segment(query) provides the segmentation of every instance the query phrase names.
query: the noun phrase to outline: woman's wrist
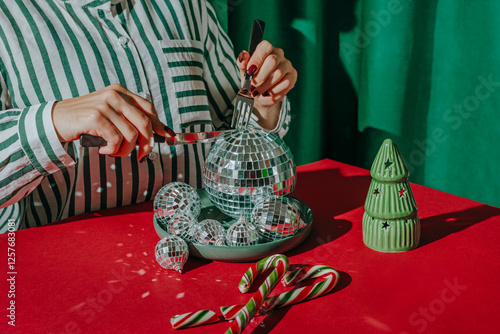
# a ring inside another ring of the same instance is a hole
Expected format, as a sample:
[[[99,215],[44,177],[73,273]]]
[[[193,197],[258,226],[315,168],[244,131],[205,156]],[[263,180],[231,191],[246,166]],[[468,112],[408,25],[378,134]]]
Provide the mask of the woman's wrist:
[[[282,102],[281,101],[270,107],[254,106],[254,114],[258,117],[257,124],[263,128],[271,131],[275,129],[278,123],[280,115]]]

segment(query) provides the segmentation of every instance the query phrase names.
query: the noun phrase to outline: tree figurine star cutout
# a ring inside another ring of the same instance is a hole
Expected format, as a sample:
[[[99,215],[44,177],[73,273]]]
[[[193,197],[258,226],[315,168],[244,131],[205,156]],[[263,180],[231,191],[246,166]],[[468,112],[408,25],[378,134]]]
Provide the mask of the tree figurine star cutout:
[[[386,169],[390,168],[392,166],[393,162],[388,159],[387,160],[384,164]]]
[[[363,218],[363,241],[368,247],[381,252],[399,252],[406,251],[416,248],[420,238],[420,222],[417,213],[417,206],[408,180],[409,174],[400,151],[391,139],[386,139],[382,144],[375,158],[370,171],[372,179],[365,203],[365,212]]]

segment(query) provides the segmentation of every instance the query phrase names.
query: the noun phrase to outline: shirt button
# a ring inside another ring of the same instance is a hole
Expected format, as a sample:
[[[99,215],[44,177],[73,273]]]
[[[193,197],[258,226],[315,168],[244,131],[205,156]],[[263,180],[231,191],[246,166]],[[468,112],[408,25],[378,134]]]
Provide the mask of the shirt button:
[[[123,45],[127,44],[129,40],[128,38],[124,36],[120,36],[118,39],[118,42],[122,45]]]
[[[151,152],[148,157],[149,157],[150,160],[155,160],[157,157],[157,153],[153,152]]]

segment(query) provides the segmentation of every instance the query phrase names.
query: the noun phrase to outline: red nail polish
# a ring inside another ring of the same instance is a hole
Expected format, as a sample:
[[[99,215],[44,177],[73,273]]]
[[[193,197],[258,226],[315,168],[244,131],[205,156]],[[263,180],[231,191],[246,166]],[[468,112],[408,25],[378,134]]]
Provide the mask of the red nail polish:
[[[242,51],[239,55],[238,60],[240,63],[244,60],[244,52]]]
[[[146,157],[145,155],[144,157],[143,157],[138,161],[141,163],[143,163],[145,161]]]
[[[266,92],[262,93],[262,96],[266,97],[270,96],[270,94],[267,90]]]
[[[257,90],[253,90],[252,93],[253,96],[255,97],[260,94]]]
[[[250,66],[250,68],[248,68],[247,73],[249,76],[253,76],[257,69],[257,67],[254,63],[254,65]]]
[[[250,88],[251,91],[255,90],[256,87],[253,85],[251,85]]]
[[[175,137],[176,135],[176,133],[170,128],[166,126],[165,125],[164,129],[171,137]]]

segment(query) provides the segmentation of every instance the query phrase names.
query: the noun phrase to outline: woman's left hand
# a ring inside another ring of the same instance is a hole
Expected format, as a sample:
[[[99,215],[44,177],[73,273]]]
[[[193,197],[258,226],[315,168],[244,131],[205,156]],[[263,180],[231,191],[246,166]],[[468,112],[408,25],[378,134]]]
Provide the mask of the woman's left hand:
[[[268,41],[263,41],[258,45],[251,58],[247,51],[240,52],[237,63],[243,81],[245,72],[253,76],[251,90],[255,99],[254,106],[254,112],[259,118],[259,125],[267,129],[271,130],[275,128],[279,119],[281,105],[281,101],[285,96],[294,86],[297,80],[297,72],[289,60],[285,58],[283,50],[275,47]]]

